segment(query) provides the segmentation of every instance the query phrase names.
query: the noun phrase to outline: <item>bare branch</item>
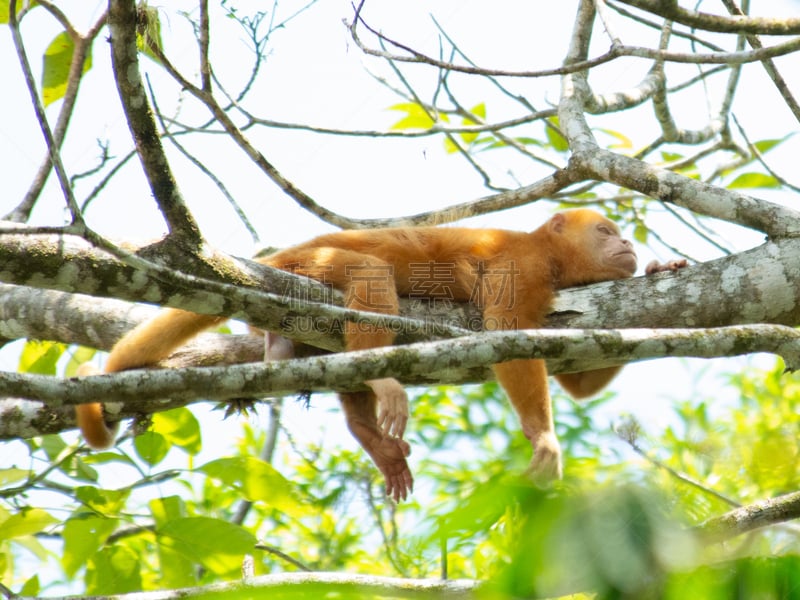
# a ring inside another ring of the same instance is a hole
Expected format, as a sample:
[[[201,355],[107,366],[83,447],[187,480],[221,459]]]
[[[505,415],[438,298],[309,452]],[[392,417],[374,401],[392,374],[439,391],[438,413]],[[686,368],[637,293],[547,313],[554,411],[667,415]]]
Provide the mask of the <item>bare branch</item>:
[[[639,191],[645,195],[678,205],[698,213],[717,218],[767,233],[772,238],[800,235],[800,213],[786,207],[702,182],[605,150],[597,149],[593,152],[573,155],[574,166],[579,166],[585,174]]]
[[[284,573],[265,575],[249,578],[243,582],[228,582],[178,590],[156,591],[114,595],[116,600],[176,600],[182,597],[198,595],[255,594],[271,594],[284,592],[290,595],[304,594],[304,588],[311,586],[322,594],[340,595],[346,597],[362,596],[430,600],[474,600],[477,596],[476,592],[485,584],[479,581],[463,579],[457,580],[398,578],[380,576],[330,572],[315,572],[313,573]]]
[[[558,68],[529,71],[520,71],[485,68],[456,64],[431,57],[389,38],[367,25],[358,11],[349,26],[353,40],[365,54],[400,63],[425,64],[448,71],[473,75],[497,77],[536,78],[568,75],[591,69],[624,56],[645,58],[670,62],[693,64],[742,64],[759,61],[789,54],[800,48],[800,39],[795,39],[769,47],[742,52],[682,53],[654,50],[649,48],[626,45],[614,45],[606,53],[590,59],[586,55],[580,60],[569,62]],[[359,22],[381,41],[408,53],[409,55],[395,54],[371,48],[362,42],[357,33],[357,26]]]
[[[586,359],[596,367],[666,356],[718,357],[765,351],[781,353],[790,369],[800,368],[800,333],[789,327],[764,325],[755,325],[705,330],[540,330],[489,332],[457,339],[291,360],[220,367],[154,370],[139,370],[66,380],[46,376],[6,373],[0,383],[0,426],[0,439],[24,438],[74,427],[74,406],[85,402],[114,400],[105,404],[107,418],[117,420],[186,405],[201,399],[258,398],[275,394],[283,395],[301,390],[356,390],[364,380],[393,376],[408,384],[459,383],[483,381],[491,377],[487,365],[515,358],[559,357],[548,362],[548,370],[553,373],[585,370]]]
[[[727,540],[742,534],[761,528],[781,523],[790,520],[800,518],[800,492],[794,492],[738,508],[716,517],[709,519],[694,529],[706,543],[713,543]]]
[[[45,141],[51,163],[56,171],[57,177],[74,225],[82,226],[82,217],[74,197],[59,151],[60,140],[55,139],[49,124],[44,108],[38,94],[34,78],[20,31],[17,17],[16,0],[9,0],[9,26],[11,30],[14,44],[37,119]],[[78,54],[76,45],[76,59],[72,62],[69,75],[74,76],[76,67],[82,68],[85,58],[85,53],[82,58]],[[86,53],[86,45],[82,51]],[[79,74],[75,79],[80,79]],[[77,86],[74,91],[77,92]]]
[[[133,0],[111,0],[108,23],[111,31],[112,60],[114,76],[130,130],[152,192],[171,233],[181,238],[183,242],[192,247],[198,246],[202,240],[197,224],[185,204],[173,175],[161,143],[140,74],[136,36],[138,12]]]
[[[262,397],[274,394],[282,395],[302,390],[338,390],[349,391],[363,389],[363,381],[393,376],[405,384],[460,384],[487,380],[489,365],[518,358],[551,358],[552,373],[582,371],[586,363],[619,364],[669,356],[709,358],[770,351],[783,356],[789,370],[800,369],[800,332],[786,326],[758,324],[706,329],[548,330],[491,331],[455,339],[265,363],[203,368],[169,369],[158,371],[135,369],[119,373],[61,380],[45,376],[7,373],[0,381],[0,396],[42,400],[52,407],[109,400],[123,403],[128,411],[142,410],[149,402],[165,398],[189,403],[199,398],[218,400],[240,397]]]
[[[725,33],[739,33],[765,35],[793,35],[800,34],[800,18],[786,17],[776,18],[737,16],[729,17],[694,11],[682,8],[677,1],[667,2],[660,0],[618,0],[623,3],[676,22],[701,30]]]
[[[766,59],[761,62],[765,70],[773,82],[789,108],[795,117],[796,120],[800,121],[800,106],[789,88],[788,83],[778,71],[774,61]],[[745,16],[741,9],[731,0],[721,0],[731,14],[739,16]],[[757,49],[764,48],[759,36],[750,34],[745,37],[752,48]]]
[[[60,149],[66,136],[66,132],[74,110],[85,64],[92,44],[107,20],[107,12],[103,13],[88,32],[84,35],[78,33],[60,10],[49,3],[39,3],[44,5],[57,19],[65,28],[73,42],[74,48],[63,99],[52,136],[55,147]],[[7,220],[22,222],[27,221],[44,187],[53,165],[48,147],[48,152],[33,181],[21,203],[4,217]]]

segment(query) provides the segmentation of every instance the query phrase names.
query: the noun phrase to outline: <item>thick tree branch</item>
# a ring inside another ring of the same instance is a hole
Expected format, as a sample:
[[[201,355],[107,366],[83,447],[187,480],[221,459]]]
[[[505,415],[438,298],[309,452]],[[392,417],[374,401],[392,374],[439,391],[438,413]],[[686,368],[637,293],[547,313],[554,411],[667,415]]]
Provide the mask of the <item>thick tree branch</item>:
[[[570,166],[587,177],[609,182],[638,191],[648,196],[688,208],[694,212],[763,231],[773,238],[800,235],[800,213],[782,206],[707,184],[648,164],[643,161],[600,148],[586,120],[584,109],[586,98],[591,94],[587,79],[587,71],[563,75],[559,108],[560,125],[572,151]],[[572,41],[565,63],[570,64],[583,59],[588,51],[594,19],[593,4],[584,0],[577,16]]]
[[[55,406],[113,399],[131,406],[164,397],[187,401],[199,398],[222,400],[234,397],[262,397],[266,395],[290,393],[300,390],[360,390],[362,381],[392,376],[408,384],[458,383],[481,381],[487,379],[487,366],[515,358],[552,358],[553,372],[573,371],[578,361],[588,359],[614,364],[671,356],[708,358],[769,351],[783,356],[789,370],[800,368],[800,332],[788,327],[771,325],[752,325],[705,329],[554,330],[492,331],[455,339],[265,363],[208,368],[169,369],[160,371],[134,370],[102,376],[63,380],[50,377],[8,373],[0,381],[0,395],[43,400]]]
[[[800,368],[800,332],[783,326],[755,325],[703,330],[542,330],[487,332],[457,339],[282,361],[220,367],[155,370],[134,370],[106,375],[66,380],[44,376],[9,373],[0,378],[0,395],[10,399],[0,401],[0,439],[37,435],[73,425],[71,412],[62,408],[88,402],[114,400],[105,404],[110,419],[116,420],[190,404],[200,399],[219,400],[285,395],[302,391],[353,390],[362,388],[362,381],[392,376],[407,384],[457,384],[484,381],[492,377],[487,365],[515,358],[547,358],[550,373],[567,372],[592,368],[669,356],[712,358],[758,352],[772,352],[783,356],[789,370]],[[17,399],[26,398],[45,402],[47,406]]]
[[[727,33],[736,33],[766,35],[789,35],[800,34],[800,19],[788,17],[773,18],[765,17],[733,16],[724,16],[707,13],[692,11],[679,6],[677,0],[666,2],[662,0],[618,0],[623,3],[662,17],[700,30]]]
[[[557,327],[596,327],[599,322],[606,327],[715,327],[732,324],[772,323],[796,326],[800,321],[800,238],[789,238],[767,243],[747,251],[684,269],[674,274],[662,274],[562,291],[556,300],[550,324]]]
[[[761,501],[735,509],[717,517],[710,518],[694,529],[706,543],[720,542],[757,529],[800,518],[800,492],[794,492],[774,498]]]
[[[382,576],[327,572],[307,573],[281,573],[248,578],[242,582],[232,582],[218,583],[200,587],[107,596],[92,596],[96,600],[178,600],[182,598],[200,596],[204,598],[224,598],[243,594],[268,595],[285,593],[296,597],[335,594],[350,598],[404,598],[425,600],[436,599],[449,600],[477,598],[476,594],[483,582],[472,580],[454,580],[395,578]]]
[[[114,299],[100,299],[84,295],[10,285],[0,284],[0,337],[7,340],[24,339],[48,340],[81,345],[108,351],[127,330],[152,317],[159,311],[157,307],[131,303]],[[259,361],[263,359],[264,345],[260,336],[205,333],[199,336],[158,365],[164,367],[207,366]]]
[[[592,152],[574,154],[571,163],[580,168],[590,176],[638,191],[648,196],[686,208],[696,213],[721,219],[763,232],[773,238],[800,235],[800,212],[760,199],[705,183],[646,163],[642,161],[597,148]]]
[[[42,235],[7,234],[0,236],[0,282],[130,300],[148,298],[151,302],[203,313],[230,316],[323,348],[340,350],[341,338],[335,335],[335,320],[356,313],[319,303],[337,298],[319,284],[248,261],[236,260],[247,277],[227,280],[235,285],[224,287],[230,294],[188,289],[146,277],[76,238]],[[779,239],[742,253],[684,269],[677,273],[636,278],[562,291],[557,300],[551,327],[715,327],[726,324],[771,323],[793,326],[800,324],[800,238]],[[433,305],[405,300],[402,314],[429,322],[447,323],[474,331],[480,323],[480,312],[468,305],[438,303]],[[401,329],[406,324],[417,330],[401,337],[401,341],[419,340],[437,332],[417,321],[393,321]],[[299,319],[310,314],[319,317],[319,322]],[[720,297],[711,305],[707,299],[714,294]],[[220,271],[231,277],[234,273],[229,269]],[[258,288],[246,287],[262,281]],[[312,325],[322,326],[316,332]]]

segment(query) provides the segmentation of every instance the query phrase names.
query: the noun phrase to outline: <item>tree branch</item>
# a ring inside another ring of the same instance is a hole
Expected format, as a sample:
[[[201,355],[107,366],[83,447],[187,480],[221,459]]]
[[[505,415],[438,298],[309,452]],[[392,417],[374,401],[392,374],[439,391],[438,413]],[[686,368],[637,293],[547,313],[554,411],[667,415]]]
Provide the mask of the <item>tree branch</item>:
[[[336,594],[350,598],[373,598],[377,597],[404,598],[425,600],[434,599],[450,600],[475,598],[477,592],[484,583],[473,580],[454,580],[395,578],[382,576],[327,572],[308,573],[284,573],[264,575],[246,579],[242,582],[229,582],[212,584],[205,586],[164,591],[142,592],[109,596],[93,596],[94,600],[177,600],[181,598],[199,596],[210,598],[225,598],[232,594],[281,594],[282,590],[290,595],[301,594],[308,597]]]
[[[800,235],[800,213],[782,206],[707,184],[648,164],[641,160],[629,157],[600,148],[585,118],[584,109],[585,100],[590,94],[586,71],[563,75],[559,108],[560,125],[572,151],[570,166],[586,176],[636,190],[648,196],[685,207],[695,212],[766,232],[773,238]],[[582,2],[582,11],[578,14],[570,48],[565,61],[568,65],[581,60],[588,51],[594,17],[593,4]]]
[[[620,330],[535,330],[486,332],[456,339],[281,361],[219,367],[154,370],[141,369],[91,377],[65,379],[7,372],[0,381],[0,410],[0,439],[39,435],[72,426],[74,421],[73,411],[62,409],[87,402],[106,401],[106,413],[112,421],[186,405],[199,400],[226,400],[232,398],[255,398],[314,390],[333,390],[344,391],[361,389],[365,380],[393,377],[408,385],[457,384],[484,381],[492,377],[488,365],[516,358],[547,358],[550,373],[570,372],[668,356],[712,358],[758,352],[772,352],[783,356],[789,370],[800,368],[800,332],[788,327],[768,325],[753,325],[714,329]],[[23,401],[18,398],[40,400],[48,405]]]
[[[549,358],[554,373],[582,370],[586,360],[592,365],[619,364],[669,356],[713,358],[759,352],[771,352],[783,356],[789,370],[800,369],[800,332],[788,327],[773,325],[750,325],[712,329],[532,330],[492,331],[454,339],[264,363],[205,368],[170,369],[161,371],[138,369],[106,375],[64,380],[44,376],[7,373],[0,382],[0,396],[21,397],[45,401],[55,406],[113,399],[133,407],[147,401],[166,397],[189,401],[198,398],[221,400],[236,397],[260,397],[306,390],[360,390],[364,380],[394,377],[407,384],[463,384],[487,379],[489,365],[517,358]]]
[[[702,540],[707,543],[713,543],[727,540],[734,537],[754,530],[794,519],[800,518],[800,492],[795,492],[761,501],[735,509],[719,516],[711,518],[693,529],[700,534]]]
[[[652,14],[701,30],[725,33],[735,33],[769,35],[789,35],[800,34],[800,19],[787,17],[776,18],[736,16],[731,17],[693,11],[682,8],[677,1],[666,2],[662,0],[618,0],[623,3],[646,11]]]
[[[358,317],[362,322],[384,322],[405,332],[399,341],[421,340],[436,333],[435,322],[473,331],[480,327],[480,312],[471,305],[403,299],[402,314],[415,319],[406,321],[382,317],[383,321],[322,303],[338,300],[327,288],[304,278],[239,259],[234,260],[246,277],[228,280],[234,285],[221,285],[220,290],[190,289],[159,280],[153,280],[75,238],[52,235],[7,234],[0,236],[0,280],[12,284],[124,299],[133,301],[145,297],[156,303],[192,311],[232,317],[322,348],[339,351],[343,346],[336,324],[338,319]],[[684,269],[677,273],[627,279],[560,291],[548,326],[566,328],[672,327],[676,326],[715,327],[726,324],[771,323],[794,326],[800,323],[800,266],[800,238],[780,239],[739,254]],[[727,291],[711,305],[707,299],[718,290]],[[438,333],[451,335],[457,331],[443,326]],[[231,277],[235,275],[228,266],[222,272]]]
[[[120,98],[135,145],[152,192],[171,233],[175,234],[191,247],[200,246],[202,239],[198,226],[185,204],[176,183],[159,137],[152,111],[147,98],[140,74],[136,36],[138,12],[134,0],[111,0],[108,21],[111,34],[112,62],[114,75]]]

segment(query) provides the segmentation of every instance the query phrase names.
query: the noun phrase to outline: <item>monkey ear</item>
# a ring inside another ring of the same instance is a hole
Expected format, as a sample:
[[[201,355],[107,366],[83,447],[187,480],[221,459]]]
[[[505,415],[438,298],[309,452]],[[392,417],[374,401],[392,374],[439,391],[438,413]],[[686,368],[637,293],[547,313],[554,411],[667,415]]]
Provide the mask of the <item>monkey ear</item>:
[[[563,230],[566,223],[566,216],[562,213],[557,213],[549,220],[550,229],[557,233],[562,233]]]

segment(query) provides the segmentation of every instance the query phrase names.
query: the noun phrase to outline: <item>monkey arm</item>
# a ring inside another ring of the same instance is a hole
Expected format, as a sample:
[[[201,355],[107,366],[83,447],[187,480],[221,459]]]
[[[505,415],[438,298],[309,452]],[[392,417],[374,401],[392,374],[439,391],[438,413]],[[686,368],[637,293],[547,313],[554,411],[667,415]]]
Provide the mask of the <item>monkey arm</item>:
[[[494,365],[493,369],[499,382],[503,387],[519,417],[523,433],[533,446],[533,455],[528,472],[537,480],[547,481],[561,477],[562,472],[560,447],[555,434],[551,401],[548,390],[546,366],[543,360],[516,360]]]

